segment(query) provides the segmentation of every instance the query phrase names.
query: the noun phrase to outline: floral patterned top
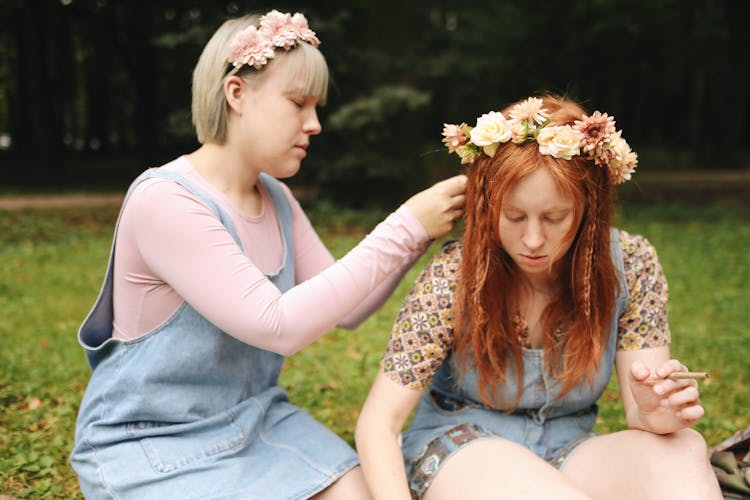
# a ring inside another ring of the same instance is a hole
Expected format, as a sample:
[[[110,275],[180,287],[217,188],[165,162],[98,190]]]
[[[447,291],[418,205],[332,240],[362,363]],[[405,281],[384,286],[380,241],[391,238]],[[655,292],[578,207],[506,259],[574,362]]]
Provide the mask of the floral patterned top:
[[[398,383],[412,389],[423,390],[429,388],[433,377],[452,348],[453,344],[453,293],[457,287],[462,243],[457,241],[445,245],[423,270],[403,303],[395,323],[381,366],[387,376]],[[617,350],[634,350],[669,345],[671,338],[667,317],[668,285],[654,248],[644,237],[620,231],[620,244],[630,301],[625,313],[620,317],[617,342]],[[525,321],[519,316],[513,319],[523,343],[527,335]]]

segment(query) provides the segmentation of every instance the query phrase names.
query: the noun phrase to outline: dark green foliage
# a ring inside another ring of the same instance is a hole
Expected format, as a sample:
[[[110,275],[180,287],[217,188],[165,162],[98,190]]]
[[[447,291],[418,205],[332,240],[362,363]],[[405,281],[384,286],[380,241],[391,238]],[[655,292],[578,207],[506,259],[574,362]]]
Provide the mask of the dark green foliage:
[[[124,158],[143,169],[196,147],[190,120],[190,77],[202,46],[224,18],[251,11],[264,12],[271,8],[304,12],[322,40],[333,78],[328,106],[321,111],[324,134],[315,138],[299,182],[319,188],[324,197],[356,207],[369,200],[387,207],[404,192],[460,167],[441,150],[440,137],[442,122],[471,122],[480,114],[544,89],[569,94],[591,107],[612,113],[646,169],[745,167],[750,157],[748,133],[750,67],[744,62],[750,34],[744,25],[740,2],[719,0],[609,0],[529,3],[522,0],[445,2],[406,0],[318,2],[279,2],[158,0],[145,3],[93,0],[0,1],[0,173],[17,186],[27,186],[40,178],[83,184],[100,173],[83,177],[75,167],[84,158]],[[391,197],[373,196],[387,191]]]

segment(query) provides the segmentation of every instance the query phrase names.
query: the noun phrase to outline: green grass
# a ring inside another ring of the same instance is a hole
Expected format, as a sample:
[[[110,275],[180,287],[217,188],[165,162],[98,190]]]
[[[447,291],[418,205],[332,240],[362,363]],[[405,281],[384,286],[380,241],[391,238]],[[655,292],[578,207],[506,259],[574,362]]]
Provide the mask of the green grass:
[[[97,296],[110,245],[116,207],[92,209],[0,211],[0,338],[4,341],[0,361],[0,493],[18,498],[79,497],[76,480],[66,460],[72,446],[76,410],[90,372],[76,340],[76,330]],[[674,354],[692,368],[711,371],[712,378],[702,384],[702,400],[708,414],[697,426],[711,445],[750,423],[750,400],[748,348],[750,269],[746,250],[750,247],[750,225],[746,212],[735,208],[686,208],[664,207],[626,207],[618,214],[621,228],[647,236],[657,249],[671,287],[670,316]],[[288,360],[281,379],[294,401],[350,442],[357,416],[375,372],[400,303],[427,256],[415,266],[382,310],[353,332],[336,330]],[[313,220],[334,255],[343,255],[381,215],[341,212],[330,206],[314,211]],[[614,381],[602,401],[598,431],[611,431],[625,427]]]

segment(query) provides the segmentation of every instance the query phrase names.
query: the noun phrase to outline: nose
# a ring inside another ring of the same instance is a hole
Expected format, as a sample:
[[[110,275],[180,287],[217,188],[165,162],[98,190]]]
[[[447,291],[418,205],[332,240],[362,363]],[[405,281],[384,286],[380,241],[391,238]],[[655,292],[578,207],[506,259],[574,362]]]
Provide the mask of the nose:
[[[311,106],[308,112],[305,117],[303,124],[303,131],[310,135],[316,135],[321,133],[322,127],[318,118],[316,108]]]
[[[522,237],[522,243],[531,251],[537,250],[543,246],[545,238],[543,229],[539,221],[529,220],[524,229]]]

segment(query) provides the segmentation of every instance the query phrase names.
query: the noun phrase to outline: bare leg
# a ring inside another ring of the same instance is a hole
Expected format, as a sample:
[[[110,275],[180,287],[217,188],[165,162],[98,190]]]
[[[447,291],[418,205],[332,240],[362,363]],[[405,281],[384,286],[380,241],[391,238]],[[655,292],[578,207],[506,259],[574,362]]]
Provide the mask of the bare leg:
[[[311,498],[317,500],[367,500],[371,499],[361,468],[357,466],[346,473],[330,486]]]
[[[684,429],[674,434],[660,435],[638,430],[628,430],[595,437],[587,441],[574,450],[562,468],[563,474],[594,498],[612,500],[622,499],[635,500],[678,498],[682,500],[723,500],[717,481],[708,461],[706,444],[701,435],[690,429]]]
[[[528,499],[548,500],[552,498],[559,500],[582,500],[590,498],[574,486],[572,482],[556,469],[524,447],[503,439],[493,438],[477,440],[463,448],[450,457],[439,471],[424,495],[425,500],[434,500],[466,498],[475,499]]]

